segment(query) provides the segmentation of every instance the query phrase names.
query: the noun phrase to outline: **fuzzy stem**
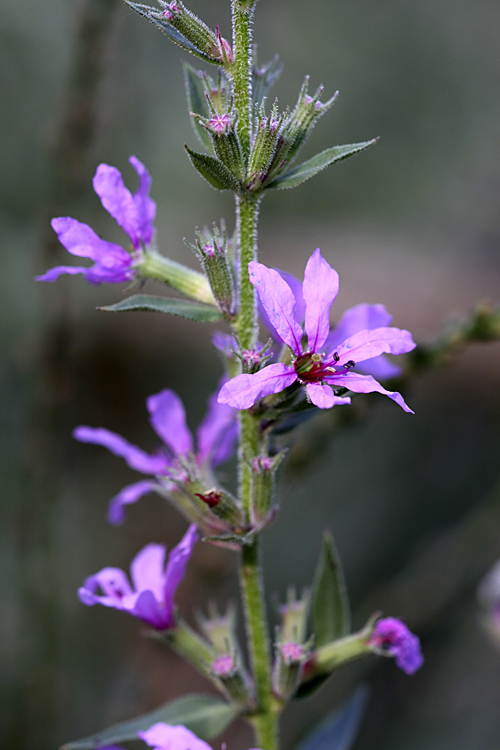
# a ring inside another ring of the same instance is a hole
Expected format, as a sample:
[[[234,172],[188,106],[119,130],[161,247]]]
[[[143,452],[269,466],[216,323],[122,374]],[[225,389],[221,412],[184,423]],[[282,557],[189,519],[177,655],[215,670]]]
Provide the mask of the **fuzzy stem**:
[[[256,0],[232,0],[233,43],[234,59],[233,67],[231,72],[235,106],[238,113],[238,132],[244,153],[248,156],[250,150],[252,123],[251,101],[252,97],[252,62],[251,29],[252,19]]]
[[[272,694],[271,675],[271,663],[267,622],[264,605],[263,587],[261,573],[259,539],[257,536],[252,544],[243,546],[240,576],[244,602],[247,636],[257,699],[257,710],[249,719],[255,729],[257,746],[263,750],[276,750],[278,746],[278,722],[275,701]]]

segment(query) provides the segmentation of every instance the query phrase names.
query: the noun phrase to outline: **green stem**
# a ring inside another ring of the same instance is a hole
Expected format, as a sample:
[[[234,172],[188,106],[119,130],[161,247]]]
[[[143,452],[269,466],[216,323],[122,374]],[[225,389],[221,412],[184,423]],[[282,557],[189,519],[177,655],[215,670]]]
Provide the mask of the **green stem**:
[[[260,560],[259,539],[256,537],[251,545],[244,545],[242,549],[242,561],[240,573],[245,612],[247,636],[257,699],[257,710],[249,719],[254,727],[258,747],[264,750],[276,750],[278,746],[278,722],[271,682],[271,662],[269,644],[269,638],[264,603],[262,579],[260,571]]]
[[[232,0],[233,42],[234,61],[231,72],[235,107],[238,113],[238,132],[244,152],[247,156],[250,150],[252,123],[251,101],[252,95],[252,63],[251,30],[252,19],[256,0]]]
[[[250,281],[248,269],[248,264],[257,259],[257,226],[259,207],[259,200],[249,196],[237,196],[236,197],[236,211],[237,233],[239,249],[239,312],[236,323],[236,330],[242,349],[249,349],[254,345],[257,334],[257,324],[255,294],[255,290]]]
[[[144,278],[151,278],[165,283],[188,297],[203,303],[215,305],[215,300],[208,281],[204,275],[166,257],[153,250],[149,250],[145,254],[143,259],[138,268],[139,275]]]

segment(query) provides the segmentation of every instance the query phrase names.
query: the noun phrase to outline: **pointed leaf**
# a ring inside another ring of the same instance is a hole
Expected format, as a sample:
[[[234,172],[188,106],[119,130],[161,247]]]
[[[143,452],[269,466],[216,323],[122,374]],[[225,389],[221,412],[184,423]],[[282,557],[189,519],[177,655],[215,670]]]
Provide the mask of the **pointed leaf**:
[[[312,630],[315,640],[315,647],[318,648],[349,633],[350,629],[350,613],[343,572],[339,556],[330,532],[325,532],[322,549],[314,577],[311,608],[312,620]]]
[[[207,740],[220,734],[233,720],[239,712],[238,707],[229,704],[213,696],[202,694],[192,694],[175,700],[139,717],[116,725],[86,738],[65,744],[61,750],[91,750],[124,741],[137,740],[137,732],[149,729],[154,723],[161,722],[174,725],[182,724],[202,739]]]
[[[219,190],[231,190],[235,192],[239,192],[241,188],[240,184],[236,178],[224,164],[213,157],[195,152],[185,146],[185,148],[193,165],[202,176],[215,188]]]
[[[144,294],[142,295],[135,295],[119,302],[113,305],[96,308],[101,311],[112,312],[149,311],[174,314],[182,317],[201,322],[211,322],[219,320],[223,318],[222,314],[217,308],[199,303],[195,302],[189,302],[182,300]]]
[[[294,750],[349,750],[352,746],[356,737],[366,707],[368,696],[368,690],[364,687],[360,687],[347,702],[328,717],[297,746]]]
[[[220,64],[220,61],[215,60],[198,48],[182,34],[165,20],[162,19],[159,10],[156,8],[141,4],[132,2],[129,0],[124,0],[125,3],[135,11],[147,19],[155,25],[168,36],[172,41],[201,59],[212,64]]]
[[[298,166],[273,180],[265,189],[286,189],[296,187],[317,174],[324,169],[335,162],[342,160],[367,148],[371,145],[377,142],[378,138],[368,141],[355,144],[349,144],[330,148],[320,153]]]
[[[187,99],[189,112],[198,114],[206,118],[210,118],[210,109],[206,97],[202,78],[200,76],[200,72],[187,63],[183,63],[184,75]],[[212,146],[210,137],[207,131],[200,124],[197,118],[191,116],[191,121],[195,132],[202,145],[206,147],[208,151],[212,151]]]

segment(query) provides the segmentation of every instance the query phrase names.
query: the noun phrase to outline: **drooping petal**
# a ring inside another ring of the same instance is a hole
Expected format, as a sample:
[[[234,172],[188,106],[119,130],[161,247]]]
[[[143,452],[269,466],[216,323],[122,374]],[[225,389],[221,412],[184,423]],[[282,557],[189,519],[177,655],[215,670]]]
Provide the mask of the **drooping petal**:
[[[297,356],[302,352],[301,344],[302,332],[301,326],[295,321],[295,298],[290,288],[278,272],[252,260],[249,264],[250,281],[256,287],[264,309],[267,314],[270,323],[282,341],[289,345]]]
[[[295,320],[300,324],[304,322],[305,306],[302,290],[302,283],[293,275],[280,269],[273,269],[277,271],[290,288],[295,298]],[[279,337],[270,321],[266,311],[261,301],[259,295],[258,300],[258,306],[259,314],[264,324],[273,338],[281,345],[283,340]]]
[[[73,255],[80,257],[87,257],[96,262],[101,263],[107,258],[111,258],[114,260],[130,260],[130,256],[123,248],[116,244],[102,240],[94,231],[91,227],[70,217],[58,217],[51,220],[51,225],[65,249]]]
[[[159,455],[151,455],[139,448],[131,444],[121,436],[104,428],[94,428],[87,426],[79,426],[73,432],[73,437],[81,442],[90,443],[104,446],[114,454],[125,459],[129,467],[145,474],[156,474],[165,472],[170,464],[169,460],[165,456]]]
[[[303,295],[305,303],[305,328],[308,338],[309,348],[314,352],[318,352],[326,341],[330,329],[329,318],[331,306],[338,293],[339,285],[339,278],[337,273],[322,256],[319,247],[311,256],[307,263],[304,275],[303,290]]]
[[[124,261],[114,261],[111,257],[100,263],[96,263],[85,271],[85,280],[90,283],[96,285],[103,283],[122,283],[131,281],[136,277],[136,272],[133,259],[129,256]]]
[[[420,642],[419,638],[410,631],[405,624],[396,618],[392,617],[388,617],[382,619],[377,622],[374,630],[368,641],[376,650],[382,653],[386,652],[394,656],[397,666],[408,674],[412,674],[422,666],[424,660],[421,651]]]
[[[384,353],[388,353],[396,355],[411,351],[416,346],[409,331],[391,327],[384,327],[375,329],[360,331],[347,339],[335,350],[339,358],[335,358],[337,367],[345,365],[348,361],[361,362],[378,356]]]
[[[237,427],[234,410],[228,406],[217,401],[217,392],[210,397],[207,413],[197,431],[197,460],[200,464],[209,461],[214,467],[229,459],[232,455],[237,434]]]
[[[176,590],[184,575],[187,564],[192,553],[193,548],[198,539],[197,524],[191,524],[180,543],[172,549],[169,555],[163,582],[163,603],[168,618],[173,618],[173,602]]]
[[[371,375],[378,380],[386,380],[400,376],[402,372],[402,368],[395,364],[384,355],[379,355],[381,356],[366,360],[356,365],[356,370],[363,374]]]
[[[225,404],[239,410],[251,408],[261,397],[280,392],[297,380],[297,376],[294,369],[281,363],[277,363],[266,366],[255,374],[242,374],[228,381],[221,389],[218,396],[219,403]]]
[[[145,245],[150,245],[154,231],[153,224],[156,214],[156,203],[149,195],[152,180],[148,171],[139,159],[134,156],[130,156],[129,161],[139,176],[139,188],[134,194],[133,198],[137,208],[138,213],[140,234]]]
[[[347,388],[352,391],[358,393],[363,393],[378,392],[389,397],[399,405],[405,411],[409,413],[414,413],[406,403],[400,393],[388,391],[372,377],[368,375],[363,375],[353,372],[347,372],[336,375],[330,375],[324,378],[329,384]]]
[[[332,408],[335,405],[351,404],[351,399],[348,397],[337,397],[330,386],[317,383],[308,383],[306,386],[306,390],[312,403],[319,408],[326,409]]]
[[[122,609],[122,603],[124,598],[133,594],[129,581],[125,573],[121,569],[108,567],[103,569],[96,574],[87,578],[78,592],[78,596],[83,603],[89,606],[99,603],[105,606]],[[97,593],[100,588],[104,594]]]
[[[119,170],[106,164],[100,164],[97,169],[93,181],[94,190],[101,200],[103,206],[127,234],[136,250],[140,248],[141,232],[141,223],[137,206],[131,193],[125,186]]]
[[[131,563],[130,567],[132,583],[138,593],[143,591],[150,590],[154,595],[156,600],[161,603],[163,599],[164,566],[165,562],[166,550],[164,545],[151,543],[142,549],[134,558]]]
[[[158,722],[147,730],[138,732],[138,737],[155,750],[211,750],[210,746],[205,742],[197,737],[194,733],[182,725],[168,725],[162,722]]]
[[[158,630],[164,630],[172,625],[171,619],[167,614],[162,604],[157,601],[151,590],[145,590],[138,595],[132,607],[128,610],[132,615]]]
[[[363,330],[390,326],[392,317],[383,305],[379,304],[374,305],[366,304],[359,304],[345,311],[335,326],[330,333],[325,343],[325,352],[331,352],[347,339],[356,333]]]
[[[75,275],[80,273],[85,274],[89,269],[84,267],[58,266],[50,269],[44,274],[35,277],[35,280],[39,281],[52,282],[56,281],[60,275],[65,274]]]
[[[158,486],[156,483],[148,480],[143,480],[125,487],[109,502],[107,518],[112,525],[121,525],[125,520],[125,513],[124,506],[135,503],[144,495],[155,490]]]
[[[193,451],[193,440],[191,432],[187,426],[185,410],[182,402],[178,395],[171,389],[166,389],[148,397],[146,402],[150,417],[150,422],[153,428],[166,445],[172,450],[175,455],[184,456]]]

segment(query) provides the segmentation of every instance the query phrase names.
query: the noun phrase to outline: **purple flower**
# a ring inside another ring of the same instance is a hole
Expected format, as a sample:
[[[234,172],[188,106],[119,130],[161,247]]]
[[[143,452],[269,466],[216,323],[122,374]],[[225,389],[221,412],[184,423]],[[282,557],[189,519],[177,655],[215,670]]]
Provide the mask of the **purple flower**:
[[[168,725],[162,722],[159,722],[150,727],[147,731],[142,732],[138,732],[138,736],[147,744],[155,750],[212,750],[210,746],[204,741],[200,739],[192,732],[183,725]]]
[[[36,280],[53,282],[62,274],[73,275],[83,273],[87,282],[97,285],[103,283],[120,283],[134,280],[136,273],[135,267],[142,260],[142,247],[150,246],[153,236],[153,223],[156,212],[156,205],[149,195],[151,178],[145,167],[135,156],[131,156],[129,161],[139,176],[139,187],[133,196],[125,186],[119,170],[106,164],[100,164],[93,179],[93,186],[104,207],[128,235],[134,251],[128,252],[119,245],[101,240],[89,226],[69,217],[54,218],[51,223],[61,242],[72,255],[88,258],[95,262],[91,267],[58,266],[51,269],[41,276],[37,276]]]
[[[174,595],[184,575],[186,566],[198,537],[196,525],[192,524],[179,544],[172,549],[165,567],[166,547],[158,544],[148,544],[133,560],[130,567],[132,586],[124,572],[117,568],[105,568],[96,574],[86,579],[83,586],[78,590],[78,595],[83,604],[90,606],[99,603],[105,606],[126,611],[160,631],[174,626]],[[98,594],[99,589],[104,593]]]
[[[377,622],[374,630],[368,641],[369,645],[373,646],[375,650],[384,653],[388,653],[394,657],[398,667],[408,674],[412,674],[418,670],[422,665],[424,660],[421,651],[419,638],[415,635],[399,620],[395,618],[390,617],[382,619]]]
[[[240,375],[227,382],[219,392],[219,402],[237,409],[247,409],[264,396],[280,392],[297,381],[303,384],[312,403],[324,409],[340,404],[350,403],[350,398],[337,396],[332,388],[345,388],[353,392],[364,393],[376,391],[388,396],[408,412],[413,413],[399,393],[386,390],[371,376],[352,371],[361,363],[372,362],[383,353],[398,354],[410,351],[416,346],[409,331],[380,325],[380,320],[387,320],[385,308],[365,306],[354,308],[345,315],[341,327],[347,335],[346,340],[337,340],[339,327],[330,334],[329,327],[330,308],[338,293],[338,275],[323,258],[318,248],[310,258],[306,266],[302,288],[304,304],[305,330],[308,340],[308,348],[302,345],[304,332],[298,320],[296,300],[291,287],[278,272],[256,262],[249,263],[250,280],[256,288],[270,325],[282,341],[291,348],[294,359],[293,364],[275,363],[265,367],[257,373]],[[350,334],[353,326],[359,323],[364,318],[371,327]]]
[[[137,502],[144,494],[158,489],[172,491],[178,486],[173,482],[186,481],[188,477],[182,461],[194,455],[195,465],[202,475],[207,475],[207,484],[213,484],[211,469],[228,460],[232,454],[237,433],[237,427],[233,410],[217,402],[216,393],[210,397],[207,414],[197,430],[197,450],[194,454],[192,433],[187,426],[184,406],[176,393],[168,388],[146,399],[151,425],[164,444],[157,453],[150,454],[131,444],[121,436],[104,428],[80,426],[74,430],[73,437],[82,442],[102,445],[118,456],[122,457],[131,468],[148,475],[154,475],[156,479],[143,480],[127,486],[111,500],[108,513],[108,520],[114,524],[122,523],[125,517],[124,506]]]

